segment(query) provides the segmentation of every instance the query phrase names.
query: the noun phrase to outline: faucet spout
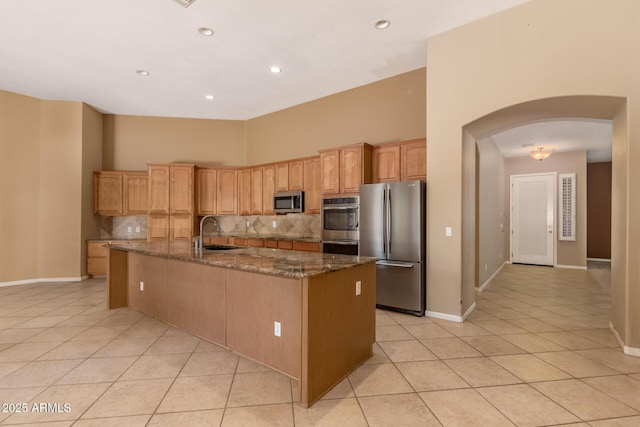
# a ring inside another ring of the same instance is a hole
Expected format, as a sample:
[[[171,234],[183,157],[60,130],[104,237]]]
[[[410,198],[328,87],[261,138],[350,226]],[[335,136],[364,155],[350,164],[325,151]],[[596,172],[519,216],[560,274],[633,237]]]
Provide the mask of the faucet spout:
[[[195,249],[202,251],[203,249],[203,243],[204,225],[207,220],[212,220],[212,221],[214,225],[214,229],[219,232],[220,231],[220,227],[215,216],[211,215],[206,215],[201,219],[200,223],[198,240],[197,241],[197,248]]]

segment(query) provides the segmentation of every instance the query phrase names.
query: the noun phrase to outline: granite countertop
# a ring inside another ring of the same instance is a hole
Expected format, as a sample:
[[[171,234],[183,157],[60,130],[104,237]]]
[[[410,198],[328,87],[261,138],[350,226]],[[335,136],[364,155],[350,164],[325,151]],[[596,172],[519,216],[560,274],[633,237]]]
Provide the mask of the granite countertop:
[[[124,241],[146,242],[148,240],[145,238],[129,238],[131,239],[123,238],[124,239],[118,238],[104,238],[98,237],[96,238],[90,238],[85,241],[90,242],[108,242],[119,241],[117,242]]]
[[[204,236],[205,238],[210,237],[234,237],[249,238],[271,240],[282,240],[293,241],[310,242],[317,243],[321,242],[321,238],[307,237],[295,237],[283,235],[261,235],[245,233],[234,233],[217,232],[213,233],[206,233]]]
[[[353,256],[261,248],[242,248],[227,250],[205,250],[198,254],[189,242],[175,241],[173,242],[149,242],[114,245],[110,248],[141,253],[147,255],[234,269],[293,278],[306,278],[344,269],[368,263],[375,262],[377,258],[369,257]]]

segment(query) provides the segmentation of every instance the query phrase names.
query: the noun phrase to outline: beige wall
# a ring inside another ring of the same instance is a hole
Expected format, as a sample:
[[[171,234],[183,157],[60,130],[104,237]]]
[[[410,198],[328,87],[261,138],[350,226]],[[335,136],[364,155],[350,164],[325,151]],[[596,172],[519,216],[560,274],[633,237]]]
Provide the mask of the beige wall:
[[[157,163],[178,162],[195,163],[202,166],[244,166],[246,161],[245,121],[194,119],[111,115],[105,115],[103,125],[103,170],[146,170],[148,163]]]
[[[462,237],[459,232],[464,210],[474,208],[463,197],[463,175],[462,130],[470,123],[506,108],[546,99],[549,105],[563,105],[565,114],[555,117],[592,117],[583,113],[591,107],[594,118],[614,119],[614,130],[619,127],[620,113],[603,114],[605,103],[577,103],[575,96],[584,95],[626,98],[627,131],[618,129],[618,139],[614,138],[614,183],[622,181],[628,186],[624,195],[614,191],[614,198],[621,197],[627,202],[615,200],[612,208],[617,224],[611,241],[620,260],[613,262],[613,302],[616,312],[623,312],[624,321],[614,314],[613,322],[627,346],[640,347],[640,275],[640,262],[624,267],[621,262],[640,258],[640,222],[631,218],[640,218],[640,200],[629,196],[640,192],[640,167],[626,169],[620,164],[640,165],[640,110],[632,110],[633,100],[640,98],[640,87],[636,83],[640,70],[640,57],[633,55],[640,33],[636,18],[640,12],[640,3],[634,0],[614,0],[606,2],[595,0],[533,0],[522,5],[431,38],[428,42],[427,107],[427,135],[428,145],[427,168],[429,172],[428,217],[428,310],[459,315],[463,307],[453,291],[462,283]],[[524,122],[546,115],[549,109],[522,116]],[[443,228],[448,225],[454,226],[454,238],[444,238]],[[624,327],[634,321],[634,329]],[[473,135],[478,139],[488,135]]]
[[[535,161],[529,157],[509,158],[505,160],[505,184],[502,188],[506,202],[506,206],[510,206],[510,191],[509,187],[510,177],[514,175],[555,172],[559,174],[564,173],[576,173],[576,241],[556,241],[557,264],[563,266],[586,267],[587,228],[586,223],[587,190],[586,167],[586,151],[575,151],[571,152],[555,153],[543,161]],[[556,228],[558,223],[557,211],[560,195],[558,191],[556,199]],[[511,219],[507,208],[506,224],[508,228]],[[510,250],[510,242],[507,238],[507,254]]]
[[[39,213],[39,188],[40,174],[39,165],[40,139],[39,126],[33,124],[40,123],[40,100],[8,92],[0,91],[0,283],[37,277],[38,271],[37,243],[39,239],[38,219]]]
[[[247,121],[247,161],[249,165],[314,155],[321,149],[361,142],[367,142],[374,145],[386,142],[407,140],[424,137],[426,124],[425,101],[426,88],[425,67],[417,70],[313,101]]]
[[[504,264],[506,257],[506,243],[508,236],[509,225],[503,189],[505,188],[505,160],[492,137],[478,141],[478,196],[479,200],[478,221],[479,226],[477,231],[479,240],[478,260],[479,270],[477,286],[481,286]]]

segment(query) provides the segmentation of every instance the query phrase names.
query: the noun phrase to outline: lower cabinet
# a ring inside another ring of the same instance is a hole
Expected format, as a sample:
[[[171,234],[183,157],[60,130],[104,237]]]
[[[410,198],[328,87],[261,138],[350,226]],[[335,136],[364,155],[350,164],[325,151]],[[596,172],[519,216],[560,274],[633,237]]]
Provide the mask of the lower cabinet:
[[[124,244],[131,243],[128,241],[112,241],[91,241],[87,242],[87,275],[107,275],[107,262],[108,250],[107,245],[116,244]]]

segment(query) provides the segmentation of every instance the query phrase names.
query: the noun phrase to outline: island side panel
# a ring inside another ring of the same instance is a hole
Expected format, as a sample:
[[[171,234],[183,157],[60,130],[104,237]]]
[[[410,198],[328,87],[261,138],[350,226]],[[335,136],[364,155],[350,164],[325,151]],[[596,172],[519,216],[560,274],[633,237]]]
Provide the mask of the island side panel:
[[[168,314],[167,321],[174,325],[215,343],[226,346],[226,334],[225,273],[224,269],[210,266],[173,260],[167,260],[167,294]]]
[[[133,252],[129,252],[128,263],[129,263],[128,274],[128,294],[129,306],[148,315],[162,320],[167,321],[167,302],[166,279],[166,259],[137,253]],[[139,282],[143,282],[142,288]]]
[[[113,249],[109,249],[108,252],[107,285],[108,295],[107,304],[109,309],[113,309],[127,306],[127,283],[128,261],[127,252]]]
[[[272,367],[295,378],[300,378],[301,352],[301,280],[228,269],[226,275],[227,346],[233,350]],[[281,337],[274,335],[274,322],[279,322],[281,326]]]
[[[312,277],[303,281],[303,353],[301,385],[299,389],[301,403],[308,407],[372,355],[372,347],[375,341],[375,296],[376,282],[375,263],[368,263],[360,266]],[[361,281],[361,294],[356,296],[356,281]]]

